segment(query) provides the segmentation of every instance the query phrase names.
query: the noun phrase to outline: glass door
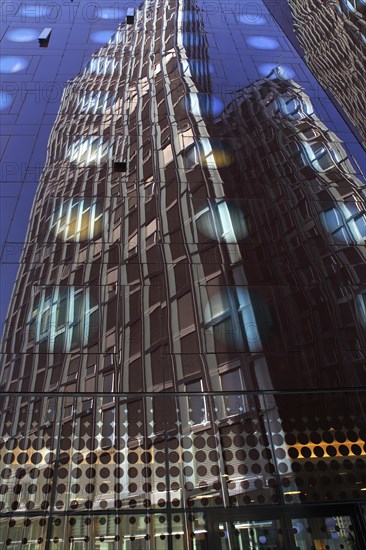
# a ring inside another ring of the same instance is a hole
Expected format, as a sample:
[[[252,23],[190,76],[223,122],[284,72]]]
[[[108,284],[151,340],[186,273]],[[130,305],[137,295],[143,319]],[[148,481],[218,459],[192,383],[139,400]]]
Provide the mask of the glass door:
[[[284,548],[281,526],[280,520],[268,520],[250,521],[243,519],[239,519],[231,522],[223,522],[219,524],[219,530],[221,545],[221,550],[250,550],[271,549],[275,550]]]
[[[342,516],[334,516],[330,515],[326,517],[298,518],[291,519],[293,535],[296,546],[299,550],[307,550],[311,548],[315,550],[358,550],[359,546],[356,540],[355,526],[351,516],[346,515]]]
[[[208,519],[208,546],[220,550],[362,550],[366,549],[365,530],[362,515],[356,506],[341,506],[317,507],[292,507],[262,508],[255,510],[225,510],[218,514],[214,512],[212,517]]]

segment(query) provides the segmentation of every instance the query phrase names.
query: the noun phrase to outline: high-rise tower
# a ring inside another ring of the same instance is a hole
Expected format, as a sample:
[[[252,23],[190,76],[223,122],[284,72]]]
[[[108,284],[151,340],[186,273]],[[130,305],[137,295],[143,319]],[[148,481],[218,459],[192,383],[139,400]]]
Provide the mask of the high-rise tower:
[[[288,0],[293,17],[295,30],[305,54],[306,62],[322,85],[331,92],[347,114],[362,136],[364,147],[366,147],[366,118],[365,105],[366,99],[365,86],[366,72],[365,68],[366,62],[366,2],[362,0],[340,0],[321,2],[310,0],[304,2],[299,0]]]
[[[224,87],[212,54],[213,35],[198,2],[145,1],[66,88],[49,143],[47,163],[41,178],[11,305],[3,344],[1,440],[1,525],[5,546],[52,549],[165,549],[308,548],[335,540],[341,544],[362,544],[362,497],[364,492],[365,421],[360,388],[365,385],[365,296],[363,288],[365,221],[365,183],[350,152],[317,112],[314,103],[287,66],[266,67],[266,75]],[[247,12],[236,14],[235,25],[252,25]],[[248,34],[247,44],[264,44],[264,38]]]

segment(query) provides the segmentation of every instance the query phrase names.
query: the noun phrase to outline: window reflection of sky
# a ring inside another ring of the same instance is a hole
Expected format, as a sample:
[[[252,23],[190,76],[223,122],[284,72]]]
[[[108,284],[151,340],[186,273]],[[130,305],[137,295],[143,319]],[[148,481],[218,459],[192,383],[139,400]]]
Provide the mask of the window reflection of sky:
[[[313,113],[313,108],[310,100],[304,97],[295,97],[290,94],[282,94],[281,96],[277,97],[276,101],[281,114],[290,120],[298,120],[307,116],[311,116]]]
[[[237,16],[237,22],[242,24],[251,25],[263,25],[267,24],[267,21],[265,17],[255,12],[249,13],[251,12],[243,14]]]
[[[90,36],[91,41],[95,43],[102,44],[106,44],[110,39],[114,33],[114,31],[112,30],[102,30],[104,31],[99,31],[93,32]]]
[[[248,235],[248,230],[243,209],[241,206],[233,201],[217,200],[215,201],[210,201],[208,205],[196,213],[195,218],[196,226],[199,232],[210,240],[214,240],[231,244],[235,244],[245,239]]]
[[[77,105],[77,109],[81,111],[81,112],[98,114],[96,113],[104,113],[113,106],[114,99],[113,95],[108,92],[103,92],[87,92],[78,96]]]
[[[218,289],[216,293],[213,289],[204,310],[204,316],[207,332],[212,334],[215,340],[218,340],[227,345],[227,349],[248,350],[254,353],[261,351],[263,347],[250,290],[245,287],[239,286],[235,288]],[[261,311],[259,317],[259,322],[262,330],[269,331],[272,323],[270,317],[268,307],[264,300],[258,295],[255,300]],[[214,330],[220,326],[229,330],[230,334],[225,330]]]
[[[39,343],[45,342],[50,352],[61,351],[68,352],[73,348],[85,344],[98,332],[97,309],[97,304],[88,288],[67,287],[69,288],[55,286],[51,289],[45,288],[41,293],[40,304],[30,313],[29,326],[30,337]]]
[[[328,233],[332,235],[335,242],[347,244],[357,243],[358,244],[363,244],[366,239],[366,213],[357,203],[348,202],[346,203],[340,203],[321,214],[321,220],[324,227]]]
[[[121,62],[112,57],[95,57],[90,61],[88,62],[85,68],[88,72],[103,75],[108,74],[112,74],[116,71],[121,70]]]
[[[96,5],[98,17],[102,19],[117,20],[121,20],[125,18],[126,13],[124,10],[120,9],[117,7],[109,7],[101,8],[100,6]]]
[[[287,65],[285,65],[274,63],[262,63],[258,65],[258,71],[261,76],[265,77],[269,75],[275,68],[278,68],[279,72],[283,77],[284,78],[296,78],[296,76],[295,72],[292,68]]]
[[[191,93],[186,98],[186,107],[193,115],[198,116],[209,116],[214,117],[219,115],[223,111],[224,105],[222,101],[218,98],[210,94],[198,93]]]
[[[28,60],[23,57],[17,56],[0,56],[0,73],[14,73],[19,72],[25,70],[28,66]]]
[[[94,136],[89,136],[91,137],[77,139],[71,144],[67,151],[65,156],[71,163],[82,164],[98,164],[105,161],[110,149],[109,141],[102,137]]]
[[[17,28],[9,30],[6,34],[6,38],[11,41],[16,42],[30,42],[36,40],[40,32],[35,29],[29,28]]]
[[[102,220],[103,210],[101,200],[87,198],[83,199],[76,198],[65,201],[61,203],[57,203],[50,220],[50,229],[52,234],[63,241],[76,242],[81,242],[91,240],[99,236],[102,230]]]
[[[214,73],[214,68],[213,64],[198,59],[194,59],[184,60],[184,58],[181,62],[183,75],[189,73],[195,77],[201,77],[210,74]]]
[[[250,36],[246,38],[246,41],[248,45],[254,48],[266,50],[272,50],[280,48],[280,45],[277,39],[265,36]]]

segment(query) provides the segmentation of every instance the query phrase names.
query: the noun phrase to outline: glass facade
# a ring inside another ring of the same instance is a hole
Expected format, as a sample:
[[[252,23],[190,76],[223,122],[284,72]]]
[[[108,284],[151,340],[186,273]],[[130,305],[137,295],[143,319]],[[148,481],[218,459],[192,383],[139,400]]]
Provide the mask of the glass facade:
[[[4,333],[1,364],[0,515],[0,548],[134,550],[342,549],[362,549],[366,543],[364,529],[366,428],[364,402],[366,343],[365,245],[366,229],[365,179],[361,170],[363,150],[262,3],[252,3],[146,0],[133,11],[65,89],[49,141],[46,166],[40,179]],[[112,8],[103,9],[107,20]]]
[[[290,5],[295,28],[308,65],[322,84],[340,104],[360,133],[364,148],[366,148],[366,115],[364,107],[366,100],[365,84],[366,74],[366,0],[336,0],[332,2],[319,3],[314,0],[282,0]]]
[[[361,511],[356,504],[362,502],[365,489],[365,391],[300,393],[202,392],[198,383],[191,383],[189,392],[139,393],[110,393],[113,376],[99,395],[71,392],[9,396],[2,397],[3,427],[1,486],[1,547],[54,548],[123,548],[184,549],[236,548],[319,548],[328,544],[330,548],[362,548]]]

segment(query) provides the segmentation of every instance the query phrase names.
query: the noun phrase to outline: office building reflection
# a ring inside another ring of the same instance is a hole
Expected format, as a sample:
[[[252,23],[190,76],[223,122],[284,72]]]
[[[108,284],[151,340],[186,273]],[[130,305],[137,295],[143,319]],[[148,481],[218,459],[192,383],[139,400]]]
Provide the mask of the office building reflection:
[[[298,0],[288,0],[293,17],[295,29],[301,45],[304,50],[307,63],[316,76],[320,83],[329,89],[361,134],[365,143],[366,116],[364,107],[366,100],[364,83],[366,76],[366,28],[365,24],[366,4],[363,0],[338,0],[319,4],[311,0],[305,2]]]
[[[283,79],[275,69],[268,77],[244,89],[224,111],[215,125],[216,134],[224,141],[232,142],[233,130],[241,134],[241,142],[236,141],[235,162],[231,167],[232,175],[225,184],[225,197],[240,206],[246,218],[249,235],[239,243],[243,260],[236,262],[235,270],[241,263],[246,282],[271,312],[271,320],[264,323],[267,328],[267,361],[273,352],[284,354],[282,364],[284,380],[277,382],[276,366],[271,370],[274,387],[333,387],[337,385],[365,385],[364,374],[356,366],[365,360],[364,332],[358,320],[357,303],[362,284],[360,267],[364,261],[364,244],[366,235],[365,180],[358,177],[341,142],[316,116],[310,99],[295,81]],[[296,369],[292,369],[293,357],[284,358],[289,350],[300,352]],[[242,186],[238,187],[235,172],[241,175]],[[236,275],[235,284],[240,284],[240,278]],[[251,262],[244,261],[250,254]],[[277,354],[273,364],[278,364]]]
[[[66,89],[49,142],[48,157],[36,197],[4,337],[1,377],[2,396],[1,539],[15,549],[20,541],[45,548],[152,549],[228,549],[274,545],[289,549],[336,540],[349,549],[362,542],[360,507],[364,494],[365,418],[361,403],[365,398],[365,303],[362,282],[365,228],[365,186],[338,137],[316,116],[316,108],[301,86],[274,67],[266,77],[236,90],[226,104],[212,92],[214,73],[203,23],[195,2],[169,3],[157,0],[140,5],[133,25],[121,25],[114,38],[96,53],[88,67]]]

